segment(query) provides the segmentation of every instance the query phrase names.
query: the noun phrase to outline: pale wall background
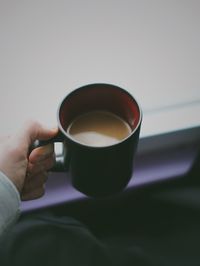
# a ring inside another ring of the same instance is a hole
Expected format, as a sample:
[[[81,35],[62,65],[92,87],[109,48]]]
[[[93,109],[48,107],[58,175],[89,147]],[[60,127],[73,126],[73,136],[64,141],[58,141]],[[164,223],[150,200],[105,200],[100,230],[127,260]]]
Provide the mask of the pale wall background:
[[[31,117],[49,125],[55,125],[57,107],[62,98],[71,90],[88,83],[99,82],[113,83],[129,90],[138,100],[143,109],[144,115],[142,130],[142,136],[156,134],[181,128],[200,125],[200,1],[196,0],[99,0],[0,0],[0,111],[1,133],[11,132],[21,126],[25,120]]]

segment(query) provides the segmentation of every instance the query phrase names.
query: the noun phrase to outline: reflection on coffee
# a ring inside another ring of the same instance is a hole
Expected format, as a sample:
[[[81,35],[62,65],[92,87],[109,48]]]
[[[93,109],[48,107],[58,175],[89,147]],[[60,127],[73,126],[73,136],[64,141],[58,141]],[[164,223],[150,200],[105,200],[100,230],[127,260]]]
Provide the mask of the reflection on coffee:
[[[122,119],[116,115],[106,111],[93,111],[88,113],[78,116],[70,125],[67,129],[67,133],[71,135],[72,138],[78,142],[86,145],[98,147],[112,145],[122,140],[127,137],[131,133],[131,129],[129,125]]]

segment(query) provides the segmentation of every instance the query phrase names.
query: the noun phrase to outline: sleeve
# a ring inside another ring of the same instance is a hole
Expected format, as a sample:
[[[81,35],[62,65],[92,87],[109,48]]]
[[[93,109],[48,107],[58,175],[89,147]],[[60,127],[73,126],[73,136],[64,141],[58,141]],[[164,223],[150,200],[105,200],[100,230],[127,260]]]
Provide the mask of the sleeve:
[[[1,238],[3,234],[7,231],[9,227],[13,225],[19,216],[20,212],[19,208],[20,204],[20,198],[19,193],[14,185],[5,174],[0,171],[0,238]]]

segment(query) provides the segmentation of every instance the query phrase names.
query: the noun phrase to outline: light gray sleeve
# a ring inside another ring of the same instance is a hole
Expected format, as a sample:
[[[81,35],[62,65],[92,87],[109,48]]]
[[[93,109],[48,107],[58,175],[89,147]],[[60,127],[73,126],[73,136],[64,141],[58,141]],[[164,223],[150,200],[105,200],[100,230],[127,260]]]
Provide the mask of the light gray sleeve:
[[[5,233],[9,228],[11,226],[14,224],[19,216],[20,212],[19,208],[20,204],[20,197],[19,193],[14,185],[5,174],[0,171],[0,238],[2,237],[3,233]]]

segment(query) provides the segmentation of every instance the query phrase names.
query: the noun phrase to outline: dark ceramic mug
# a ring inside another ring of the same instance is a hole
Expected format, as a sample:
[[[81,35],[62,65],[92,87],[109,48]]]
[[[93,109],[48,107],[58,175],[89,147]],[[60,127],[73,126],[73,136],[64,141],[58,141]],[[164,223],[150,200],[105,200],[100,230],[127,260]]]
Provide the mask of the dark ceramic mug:
[[[109,196],[117,193],[123,190],[127,185],[132,175],[133,169],[133,164],[139,138],[140,129],[142,118],[142,112],[136,100],[125,90],[115,85],[99,83],[86,85],[75,90],[68,94],[62,101],[57,112],[57,119],[59,130],[58,135],[50,141],[53,142],[63,142],[63,154],[56,158],[56,164],[53,171],[69,171],[72,183],[75,188],[88,196],[99,197]],[[112,113],[120,117],[130,125],[131,132],[126,138],[114,144],[101,147],[97,147],[86,145],[76,141],[66,130],[73,120],[80,115],[94,110],[104,110]],[[41,146],[47,142],[40,143]]]

